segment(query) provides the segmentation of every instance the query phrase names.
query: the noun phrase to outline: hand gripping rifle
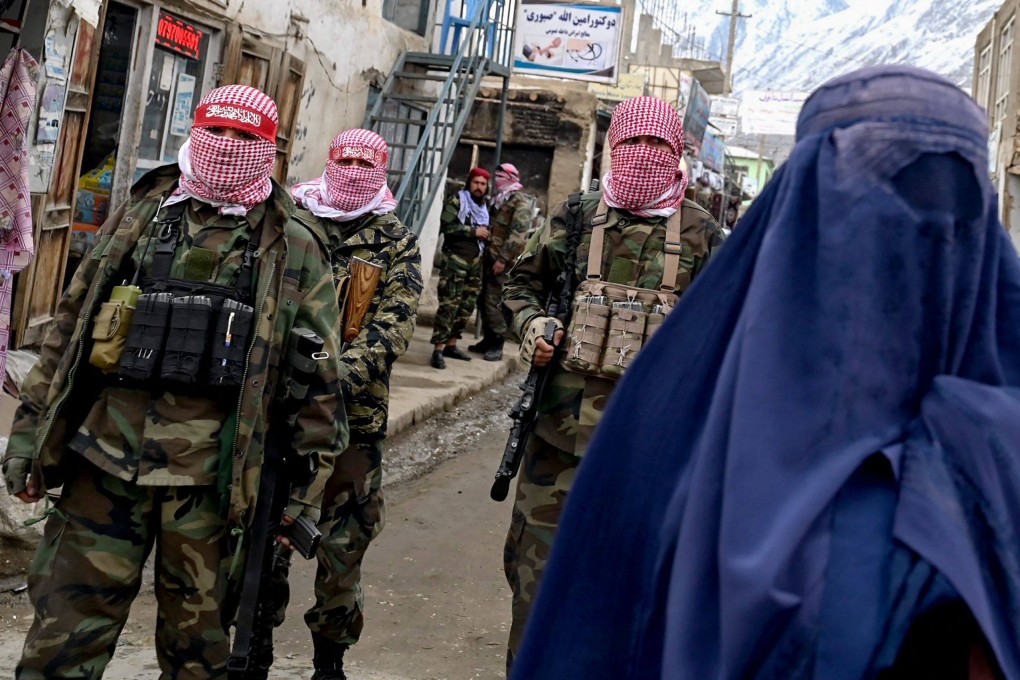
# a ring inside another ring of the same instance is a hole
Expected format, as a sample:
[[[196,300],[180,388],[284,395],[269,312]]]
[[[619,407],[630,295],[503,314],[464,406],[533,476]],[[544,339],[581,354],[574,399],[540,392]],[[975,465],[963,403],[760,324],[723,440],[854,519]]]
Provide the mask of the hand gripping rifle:
[[[317,362],[329,356],[323,350],[324,341],[312,331],[302,328],[295,328],[291,331],[288,346],[288,361],[290,373],[285,383],[285,396],[282,402],[284,414],[283,421],[269,428],[254,516],[252,524],[235,624],[234,642],[227,666],[229,680],[244,680],[248,677],[265,677],[265,669],[255,668],[253,661],[253,641],[271,640],[275,604],[279,600],[271,590],[279,582],[273,572],[289,567],[289,552],[275,541],[277,535],[286,535],[296,550],[307,560],[315,554],[321,535],[313,522],[305,516],[295,518],[294,523],[280,530],[281,520],[290,496],[291,488],[308,484],[316,473],[318,462],[314,456],[306,457],[287,456],[291,438],[289,429],[295,425],[300,406],[305,401]]]
[[[521,386],[522,393],[508,414],[513,422],[499,467],[490,491],[490,497],[497,503],[506,499],[511,481],[518,473],[524,454],[524,450],[536,424],[538,399],[543,394],[556,362],[555,356],[543,367],[532,365],[525,381]],[[567,246],[565,263],[557,278],[547,303],[545,316],[558,319],[566,329],[571,309],[571,299],[576,285],[575,274],[577,255],[582,229],[580,192],[569,195],[567,206]],[[557,325],[551,320],[547,324],[542,337],[552,347]],[[593,183],[593,191],[598,186]]]

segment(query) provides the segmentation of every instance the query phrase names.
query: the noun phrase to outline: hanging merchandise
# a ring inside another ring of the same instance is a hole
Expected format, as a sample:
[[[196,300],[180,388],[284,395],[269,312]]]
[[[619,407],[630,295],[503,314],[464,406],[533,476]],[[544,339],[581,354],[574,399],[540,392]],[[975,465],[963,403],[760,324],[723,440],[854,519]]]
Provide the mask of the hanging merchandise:
[[[0,137],[5,143],[0,146],[0,381],[5,374],[6,356],[8,347],[13,274],[25,268],[30,262],[34,252],[30,195],[28,181],[27,142],[27,124],[36,101],[36,84],[39,74],[39,65],[28,52],[16,47],[9,53],[0,70]]]

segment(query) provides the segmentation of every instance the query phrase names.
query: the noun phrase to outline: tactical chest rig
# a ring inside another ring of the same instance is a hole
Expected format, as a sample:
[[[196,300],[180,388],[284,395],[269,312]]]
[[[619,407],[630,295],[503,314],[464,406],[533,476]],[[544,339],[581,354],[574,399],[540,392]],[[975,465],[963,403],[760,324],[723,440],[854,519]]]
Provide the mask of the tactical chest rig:
[[[586,279],[579,284],[574,295],[571,318],[561,365],[570,372],[618,379],[650,337],[661,325],[678,300],[675,288],[679,267],[679,259],[683,249],[680,239],[681,227],[681,213],[679,209],[666,222],[663,275],[658,291],[604,281],[601,270],[608,209],[603,198],[592,221],[593,228],[589,248]]]
[[[171,272],[179,242],[184,213],[188,202],[182,201],[158,211],[146,249],[155,241],[150,277],[143,278],[132,312],[119,320],[116,328],[112,330],[101,323],[104,317],[102,310],[93,329],[93,339],[119,336],[125,338],[117,362],[106,362],[106,367],[93,363],[109,373],[116,372],[121,379],[149,389],[211,386],[239,387],[243,378],[247,350],[251,340],[254,315],[252,287],[254,263],[262,232],[262,222],[253,232],[244,252],[242,263],[235,274],[234,285],[226,286],[195,280],[172,278]],[[139,270],[144,262],[144,251],[140,257]],[[202,250],[192,249],[190,258]],[[204,264],[212,264],[211,257]]]

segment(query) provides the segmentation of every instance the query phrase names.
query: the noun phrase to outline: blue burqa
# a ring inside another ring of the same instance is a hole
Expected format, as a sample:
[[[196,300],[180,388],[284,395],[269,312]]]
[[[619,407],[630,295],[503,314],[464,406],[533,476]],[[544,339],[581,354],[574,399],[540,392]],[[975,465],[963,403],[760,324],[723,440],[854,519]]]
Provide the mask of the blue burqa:
[[[868,68],[831,81],[812,95],[799,116],[796,147],[712,262],[618,385],[570,495],[512,678],[606,680],[780,678],[856,679],[873,677],[895,660],[914,622],[942,605],[956,603],[972,616],[1007,678],[1020,679],[1020,304],[1020,263],[1000,222],[988,174],[986,115],[955,86],[929,72],[903,67]]]

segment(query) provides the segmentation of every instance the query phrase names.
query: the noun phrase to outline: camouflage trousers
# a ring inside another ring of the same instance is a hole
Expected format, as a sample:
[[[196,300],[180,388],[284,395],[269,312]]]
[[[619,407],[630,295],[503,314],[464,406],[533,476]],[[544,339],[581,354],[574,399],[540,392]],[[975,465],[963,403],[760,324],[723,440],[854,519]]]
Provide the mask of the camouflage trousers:
[[[536,436],[532,436],[527,442],[519,476],[511,523],[504,547],[504,570],[512,592],[512,620],[508,644],[508,669],[523,640],[524,629],[537,594],[539,585],[549,557],[554,534],[558,526],[567,495],[581,459],[552,445]]]
[[[506,277],[506,270],[497,277],[491,273],[496,260],[486,252],[483,257],[482,265],[484,272],[482,279],[481,301],[482,321],[483,329],[486,337],[495,336],[505,339],[508,331],[507,322],[502,310],[502,302],[503,288]]]
[[[318,526],[323,535],[317,555],[318,564],[315,582],[315,603],[304,615],[311,632],[337,643],[351,645],[359,641],[364,625],[361,565],[369,545],[382,531],[385,520],[384,500],[381,493],[383,440],[352,442],[336,461],[336,466],[326,486],[322,508],[322,516]],[[270,607],[275,611],[274,626],[282,625],[290,594],[285,580],[286,572],[276,576],[285,579],[274,584],[275,597]]]
[[[438,287],[439,306],[433,324],[432,344],[436,345],[454,338],[460,338],[475,309],[481,284],[481,258],[468,259],[456,254],[444,253]]]
[[[155,591],[158,607],[155,638],[161,680],[225,679],[229,645],[221,607],[226,591],[226,523],[220,510],[220,498],[214,487],[144,487],[118,479],[81,459],[63,487],[63,493],[46,521],[44,536],[29,571],[28,587],[35,614],[15,676],[20,680],[101,677],[112,656],[130,606],[140,588],[143,565],[156,544]]]

